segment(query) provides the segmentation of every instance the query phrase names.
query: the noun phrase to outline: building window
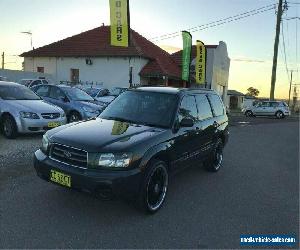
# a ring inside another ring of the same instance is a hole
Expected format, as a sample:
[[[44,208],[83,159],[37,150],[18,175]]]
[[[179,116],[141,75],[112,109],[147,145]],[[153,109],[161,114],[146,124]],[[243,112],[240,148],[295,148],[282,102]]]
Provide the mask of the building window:
[[[44,73],[44,67],[37,67],[37,72],[42,73]]]
[[[79,81],[79,69],[71,69],[71,73],[70,80],[72,83],[78,83]]]

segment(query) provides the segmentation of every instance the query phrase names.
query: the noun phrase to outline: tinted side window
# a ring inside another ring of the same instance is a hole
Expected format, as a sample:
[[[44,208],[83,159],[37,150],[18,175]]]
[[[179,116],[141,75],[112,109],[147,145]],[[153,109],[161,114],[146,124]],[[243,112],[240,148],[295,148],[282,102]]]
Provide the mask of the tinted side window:
[[[48,95],[49,87],[47,86],[37,86],[36,91],[35,91],[37,95],[41,96],[42,97],[47,97]]]
[[[196,104],[195,97],[193,96],[186,96],[182,99],[179,110],[178,115],[179,122],[181,122],[182,119],[185,118],[193,119],[195,122],[197,119],[197,115],[198,117]]]
[[[261,106],[262,107],[270,107],[270,103],[268,102],[263,102]]]
[[[271,102],[270,105],[272,107],[278,107],[279,105],[279,103],[277,102]]]
[[[215,95],[209,95],[209,98],[214,112],[215,116],[219,116],[224,114],[224,107],[222,102],[219,96]]]
[[[214,117],[213,116],[212,112],[211,107],[207,98],[206,95],[196,95],[196,101],[198,109],[198,119],[200,120],[204,120],[210,118]]]
[[[49,97],[55,99],[60,99],[65,98],[65,94],[60,89],[56,87],[51,87]]]

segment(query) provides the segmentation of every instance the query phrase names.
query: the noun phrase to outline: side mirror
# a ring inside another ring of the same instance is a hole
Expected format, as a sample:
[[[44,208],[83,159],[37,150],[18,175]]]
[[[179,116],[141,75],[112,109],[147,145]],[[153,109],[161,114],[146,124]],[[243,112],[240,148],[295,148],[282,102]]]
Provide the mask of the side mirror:
[[[63,102],[69,102],[68,98],[66,96],[64,97],[60,97],[60,100]]]
[[[180,123],[180,126],[183,127],[193,127],[194,123],[193,119],[187,118],[183,118]]]

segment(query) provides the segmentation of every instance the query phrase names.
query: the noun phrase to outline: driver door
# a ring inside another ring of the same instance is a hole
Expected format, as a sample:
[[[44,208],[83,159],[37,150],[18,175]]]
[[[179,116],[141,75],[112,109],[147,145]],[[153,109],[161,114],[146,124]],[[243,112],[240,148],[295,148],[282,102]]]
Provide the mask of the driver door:
[[[176,135],[174,138],[174,151],[175,155],[174,164],[174,169],[178,169],[187,166],[189,161],[191,161],[194,156],[193,154],[196,149],[197,144],[195,140],[197,140],[196,131],[197,111],[195,96],[191,95],[187,95],[182,98],[180,106],[177,115],[176,121],[178,128],[178,132],[177,130]],[[194,120],[194,127],[180,127],[180,123],[183,118],[188,118]]]

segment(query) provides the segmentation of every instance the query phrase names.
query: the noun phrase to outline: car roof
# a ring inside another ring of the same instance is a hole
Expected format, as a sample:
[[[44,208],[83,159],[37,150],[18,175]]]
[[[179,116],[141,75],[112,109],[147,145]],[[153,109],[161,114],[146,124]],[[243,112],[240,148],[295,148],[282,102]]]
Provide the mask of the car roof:
[[[165,87],[161,86],[163,87],[140,87],[136,88],[136,90],[143,91],[155,92],[164,93],[174,94],[189,93],[216,93],[212,90],[203,88],[181,88],[169,87]]]
[[[24,86],[20,84],[15,82],[1,81],[0,82],[0,86],[13,86],[11,85],[16,86]]]

